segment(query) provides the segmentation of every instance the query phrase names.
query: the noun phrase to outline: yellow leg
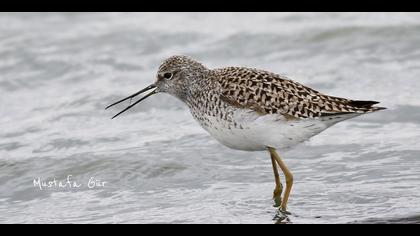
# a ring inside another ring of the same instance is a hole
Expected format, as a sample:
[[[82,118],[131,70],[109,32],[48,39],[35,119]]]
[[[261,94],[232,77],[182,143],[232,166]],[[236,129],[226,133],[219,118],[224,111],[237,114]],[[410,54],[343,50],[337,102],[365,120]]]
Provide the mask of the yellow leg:
[[[268,147],[268,149],[272,157],[274,157],[275,160],[280,167],[283,172],[285,176],[286,182],[286,189],[284,195],[283,200],[281,204],[281,209],[285,211],[286,211],[287,204],[288,200],[291,190],[293,183],[293,176],[285,164],[281,159],[279,155],[276,152],[274,148]]]
[[[278,207],[280,206],[282,201],[281,196],[283,188],[282,184],[281,184],[279,175],[275,158],[272,154],[271,157],[272,165],[275,179],[275,183],[276,185],[273,194],[273,198],[275,203],[274,207]]]

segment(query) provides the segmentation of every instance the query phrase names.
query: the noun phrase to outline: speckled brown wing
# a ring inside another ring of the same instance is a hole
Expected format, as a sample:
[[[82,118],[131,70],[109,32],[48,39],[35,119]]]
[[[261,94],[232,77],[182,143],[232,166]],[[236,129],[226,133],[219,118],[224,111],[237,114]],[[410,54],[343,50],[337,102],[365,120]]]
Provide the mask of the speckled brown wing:
[[[382,109],[381,107],[372,107],[379,102],[371,101],[358,101],[325,95],[315,90],[302,85],[279,75],[265,71],[247,68],[235,67],[229,67],[222,69],[216,70],[222,91],[221,95],[221,99],[231,105],[242,108],[248,108],[253,110],[262,115],[267,114],[281,114],[290,119],[319,117],[347,113],[364,113]]]

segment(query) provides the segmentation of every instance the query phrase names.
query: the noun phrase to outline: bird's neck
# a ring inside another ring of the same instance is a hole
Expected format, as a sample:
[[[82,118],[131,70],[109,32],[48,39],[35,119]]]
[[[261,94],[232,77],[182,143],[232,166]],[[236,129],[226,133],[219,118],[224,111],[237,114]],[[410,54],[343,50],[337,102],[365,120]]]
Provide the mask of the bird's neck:
[[[181,98],[190,108],[200,106],[204,106],[201,101],[203,101],[214,95],[218,91],[217,86],[217,84],[212,75],[210,70],[210,72],[209,73],[199,78],[195,78],[189,85],[187,91],[184,98]]]

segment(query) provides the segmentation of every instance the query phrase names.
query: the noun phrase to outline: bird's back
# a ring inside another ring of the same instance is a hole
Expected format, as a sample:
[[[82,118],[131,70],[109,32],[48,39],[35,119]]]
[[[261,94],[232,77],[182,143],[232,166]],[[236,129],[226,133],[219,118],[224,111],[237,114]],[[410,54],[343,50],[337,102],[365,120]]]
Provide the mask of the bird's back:
[[[356,114],[361,114],[384,109],[383,107],[373,107],[379,102],[373,101],[369,101],[353,100],[326,95],[287,78],[276,74],[261,70],[239,67],[229,67],[215,70],[216,76],[221,87],[221,95],[222,99],[231,105],[254,110],[262,115],[267,114],[280,114],[285,116],[290,119],[294,119],[324,117],[340,115],[352,117]]]

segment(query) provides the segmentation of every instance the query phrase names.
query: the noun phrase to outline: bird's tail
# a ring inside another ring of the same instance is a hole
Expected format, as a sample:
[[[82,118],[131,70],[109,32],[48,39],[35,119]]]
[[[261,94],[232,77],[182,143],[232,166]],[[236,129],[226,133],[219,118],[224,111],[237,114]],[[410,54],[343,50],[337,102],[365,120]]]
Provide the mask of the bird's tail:
[[[380,103],[376,101],[369,101],[357,100],[353,100],[347,103],[351,106],[358,112],[363,112],[361,113],[371,112],[387,109],[384,107],[376,107],[373,105]]]

